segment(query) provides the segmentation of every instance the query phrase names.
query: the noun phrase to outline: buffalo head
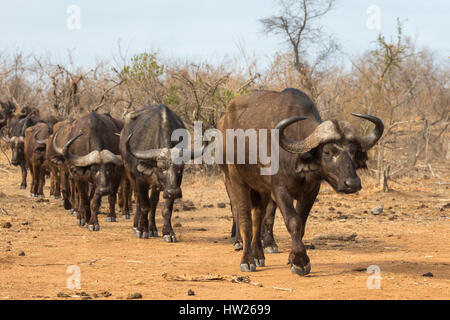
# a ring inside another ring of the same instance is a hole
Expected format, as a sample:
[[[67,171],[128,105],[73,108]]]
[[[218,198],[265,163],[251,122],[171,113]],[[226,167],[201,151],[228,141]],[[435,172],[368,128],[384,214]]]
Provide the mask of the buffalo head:
[[[384,129],[383,123],[379,118],[372,116],[352,113],[352,115],[369,121],[375,124],[375,128],[366,136],[360,136],[352,125],[345,121],[325,121],[318,125],[310,135],[301,141],[290,141],[284,134],[284,129],[292,123],[307,119],[303,117],[293,117],[285,119],[277,124],[275,128],[280,130],[280,146],[285,150],[295,154],[299,154],[296,164],[296,173],[303,176],[307,173],[313,174],[327,181],[337,192],[348,193],[353,193],[361,190],[361,182],[356,172],[357,169],[366,167],[367,151],[374,146],[381,137]]]
[[[2,135],[2,139],[6,142],[10,144],[11,149],[12,153],[11,162],[12,165],[17,166],[20,164],[22,159],[24,159],[24,137],[22,136],[14,136],[10,138],[8,138]]]
[[[142,151],[133,150],[129,143],[133,133],[128,135],[125,143],[127,151],[131,156],[140,161],[137,167],[137,171],[145,176],[154,178],[156,183],[160,190],[163,190],[163,197],[166,199],[176,199],[182,197],[182,192],[180,187],[182,180],[184,167],[184,163],[180,163],[178,164],[173,162],[171,156],[172,152],[179,152],[179,149],[171,148],[153,149]],[[201,155],[204,149],[199,154],[191,153],[190,159],[193,159]]]
[[[69,148],[74,142],[84,134],[81,133],[67,141],[62,148],[58,147],[55,142],[57,138],[58,131],[53,138],[53,147],[56,152],[64,157],[68,162],[69,166],[71,169],[71,173],[79,177],[86,178],[92,181],[95,186],[95,193],[102,196],[111,194],[113,193],[112,184],[112,176],[116,173],[117,167],[123,165],[122,160],[120,155],[117,155],[106,149],[100,151],[95,150],[84,156],[77,156],[70,153]]]

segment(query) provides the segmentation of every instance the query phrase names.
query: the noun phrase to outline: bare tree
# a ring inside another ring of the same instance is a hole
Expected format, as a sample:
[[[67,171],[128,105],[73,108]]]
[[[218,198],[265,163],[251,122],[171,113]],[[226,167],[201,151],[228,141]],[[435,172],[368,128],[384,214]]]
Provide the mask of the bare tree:
[[[338,51],[338,45],[332,36],[326,34],[322,26],[318,24],[319,20],[332,10],[336,0],[278,0],[279,11],[276,15],[260,20],[263,26],[263,30],[268,34],[274,34],[281,37],[288,45],[292,53],[294,66],[301,76],[301,86],[311,97],[314,102],[321,93],[315,80],[317,74],[321,72],[320,68],[328,58]]]

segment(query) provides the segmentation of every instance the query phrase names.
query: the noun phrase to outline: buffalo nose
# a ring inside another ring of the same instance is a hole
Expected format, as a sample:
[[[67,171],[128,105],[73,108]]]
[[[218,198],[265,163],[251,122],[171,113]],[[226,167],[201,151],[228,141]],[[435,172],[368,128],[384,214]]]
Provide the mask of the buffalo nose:
[[[356,191],[361,190],[361,181],[359,177],[355,177],[357,178],[350,178],[346,179],[344,183],[349,188]]]

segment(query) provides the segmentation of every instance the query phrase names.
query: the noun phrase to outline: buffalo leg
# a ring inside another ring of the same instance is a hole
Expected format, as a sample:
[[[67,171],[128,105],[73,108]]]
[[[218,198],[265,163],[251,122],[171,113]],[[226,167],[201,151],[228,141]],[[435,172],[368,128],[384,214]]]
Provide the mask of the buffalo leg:
[[[38,176],[38,186],[37,195],[43,197],[44,197],[44,193],[43,190],[45,183],[46,170],[41,166],[38,171],[37,178]]]
[[[95,191],[91,198],[90,203],[90,210],[91,212],[89,221],[87,226],[89,231],[99,231],[100,227],[98,221],[98,214],[101,203],[101,196],[97,194],[96,195]]]
[[[26,164],[22,163],[23,164],[20,164],[22,176],[22,181],[20,187],[20,189],[26,189],[27,185],[27,169]]]
[[[82,204],[81,203],[81,196],[79,191],[78,190],[77,186],[73,180],[71,182],[72,201],[74,205],[75,209],[73,214],[78,216],[78,212],[80,212]],[[86,192],[88,191],[83,191]]]
[[[107,217],[107,222],[116,222],[116,218],[115,207],[117,199],[117,193],[114,192],[113,194],[109,195],[108,194],[109,210]]]
[[[163,218],[164,222],[163,229],[163,240],[167,242],[177,242],[176,236],[174,232],[172,227],[171,220],[174,202],[175,199],[166,199],[165,204],[165,206],[163,212]]]
[[[60,176],[59,178],[60,173],[58,170],[54,169],[53,170],[53,175],[52,179],[54,180],[54,193],[53,195],[55,199],[60,199],[61,197],[61,191]]]
[[[61,192],[63,199],[64,210],[75,210],[74,202],[70,200],[72,199],[71,192],[74,190],[70,190],[69,178],[67,173],[64,168],[60,167],[59,169],[60,173],[59,176]]]
[[[256,270],[255,259],[253,255],[251,246],[252,236],[252,224],[251,207],[250,188],[239,181],[232,183],[229,180],[231,188],[229,194],[231,204],[236,213],[240,232],[243,240],[243,252],[240,264],[241,271],[245,272],[254,271]]]
[[[151,237],[158,237],[158,233],[155,220],[156,210],[159,200],[160,192],[153,188],[152,190],[151,188],[150,203],[149,222],[149,226],[148,230],[150,238]]]
[[[231,208],[233,220],[231,235],[232,240],[235,251],[237,251],[242,250],[243,246],[242,241],[242,239],[239,228],[238,216],[236,211],[234,208],[233,204],[231,203]],[[225,179],[225,185],[228,196],[231,202],[231,195],[230,197],[231,188],[229,179],[228,179],[225,174],[224,181]]]
[[[76,211],[78,224],[80,226],[84,226],[88,220],[89,222],[91,217],[90,206],[90,201],[88,191],[89,193],[89,185],[85,182],[78,181],[73,184],[73,188],[77,190],[76,191],[74,196],[76,203],[77,213]]]
[[[283,216],[287,228],[292,240],[292,248],[289,257],[289,263],[291,266],[291,272],[300,275],[305,275],[309,274],[311,267],[309,257],[307,256],[306,249],[302,241],[302,234],[304,234],[304,227],[302,218],[293,207],[293,200],[287,191],[280,188],[275,191],[274,193],[277,204]]]
[[[115,179],[112,188],[112,195],[111,193],[108,197],[109,205],[109,212],[107,217],[107,221],[110,222],[116,222],[116,218],[115,207],[117,199],[117,195],[120,184],[120,179]]]
[[[55,198],[56,190],[56,178],[53,170],[55,169],[51,168],[50,169],[50,198]]]
[[[35,168],[34,166],[30,166],[31,181],[30,194],[31,197],[36,197],[37,195],[37,190],[36,181],[37,181],[35,172]]]
[[[138,197],[138,205],[136,211],[134,223],[135,229],[135,233],[137,238],[143,238],[145,239],[149,237],[148,228],[149,224],[148,219],[148,213],[150,209],[150,203],[148,195],[149,186],[145,183],[139,183],[136,185]]]
[[[261,240],[261,235],[262,221],[266,211],[265,210],[267,205],[268,199],[267,195],[263,195],[253,190],[251,191],[252,211],[252,241],[251,243],[252,253],[255,260],[255,265],[258,267],[265,267],[265,258]]]
[[[266,208],[262,226],[262,238],[263,242],[264,252],[269,253],[278,253],[278,247],[274,239],[273,234],[274,219],[276,210],[276,203],[270,200]]]
[[[124,174],[124,176],[118,190],[118,196],[119,214],[121,214],[124,219],[130,219],[131,187],[128,179]]]
[[[320,189],[320,184],[313,192],[308,195],[307,199],[302,199],[301,201],[297,201],[296,208],[297,213],[301,218],[303,226],[301,235],[302,239],[304,235],[306,227],[306,223],[311,209],[314,204],[315,200]]]

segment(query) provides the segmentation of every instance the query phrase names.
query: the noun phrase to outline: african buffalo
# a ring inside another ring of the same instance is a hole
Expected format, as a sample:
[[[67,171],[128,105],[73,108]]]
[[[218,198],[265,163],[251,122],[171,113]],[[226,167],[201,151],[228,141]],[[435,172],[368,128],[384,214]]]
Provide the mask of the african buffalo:
[[[2,139],[9,143],[11,148],[12,152],[11,164],[15,166],[20,166],[22,171],[22,181],[20,187],[22,189],[26,189],[27,184],[26,180],[27,176],[27,167],[24,154],[24,148],[25,130],[30,127],[40,122],[44,122],[40,118],[33,116],[27,116],[24,118],[12,121],[8,130],[7,129],[9,138],[2,135]]]
[[[17,108],[15,104],[11,101],[6,101],[8,102],[0,102],[0,129],[4,127],[8,127],[8,126],[13,118],[15,112]]]
[[[56,122],[53,127],[53,134],[49,135],[46,151],[46,157],[52,179],[54,182],[53,191],[54,189],[53,196],[58,200],[62,194],[65,209],[68,210],[75,208],[74,200],[75,196],[71,192],[69,169],[66,165],[64,157],[56,151],[53,147],[54,144],[63,145],[68,139],[71,127],[70,126],[74,119],[67,119],[67,120]],[[58,132],[58,141],[54,141],[55,133]]]
[[[255,129],[259,131],[263,129],[270,133],[266,139],[269,151],[273,134],[274,144],[281,146],[277,154],[272,154],[272,161],[278,154],[279,168],[270,174],[262,175],[260,169],[267,167],[260,162],[260,158],[256,164],[244,164],[228,163],[222,166],[226,187],[232,206],[233,214],[237,219],[243,240],[243,253],[240,266],[241,271],[254,271],[256,267],[265,265],[265,259],[261,241],[261,222],[270,199],[274,201],[282,213],[287,228],[292,239],[292,247],[289,257],[291,272],[300,275],[308,274],[311,268],[310,261],[302,241],[308,216],[319,191],[321,183],[325,179],[338,193],[355,193],[361,189],[361,182],[355,170],[366,166],[367,151],[375,145],[382,135],[384,127],[381,120],[372,116],[357,114],[352,114],[375,124],[375,128],[366,136],[360,136],[350,122],[333,120],[322,121],[316,107],[307,95],[297,89],[286,89],[282,92],[268,91],[258,91],[236,98],[228,105],[225,113],[219,122],[218,128],[224,136],[227,129]],[[245,149],[246,160],[249,156],[249,147],[247,138]],[[223,153],[226,154],[226,143],[223,143]],[[295,209],[293,205],[294,198],[297,202]]]
[[[172,133],[178,129],[186,129],[183,122],[167,105],[148,105],[137,111],[129,113],[126,117],[120,141],[120,150],[124,163],[127,175],[137,196],[137,204],[134,222],[134,230],[137,238],[157,237],[158,233],[155,222],[155,213],[161,190],[163,194],[163,198],[166,199],[163,212],[164,224],[162,231],[164,242],[177,242],[176,236],[172,228],[171,221],[174,200],[182,197],[181,185],[184,167],[184,163],[174,163],[171,158],[171,153],[179,142],[171,140]],[[189,159],[196,157],[195,152],[189,155]],[[203,148],[197,156],[202,154]],[[150,199],[148,193],[150,189]]]
[[[118,151],[119,138],[116,134],[122,131],[118,121],[113,120],[112,116],[93,112],[56,131],[52,141],[52,148],[59,156],[63,156],[73,178],[75,190],[70,190],[77,198],[78,204],[76,208],[78,225],[83,227],[87,221],[89,231],[96,231],[100,229],[97,216],[102,196],[108,196],[110,210],[107,217],[108,222],[116,221],[115,207],[117,191],[123,177],[123,163]],[[59,134],[64,137],[63,143],[59,145]]]
[[[24,146],[24,155],[27,166],[30,170],[32,177],[32,183],[30,193],[32,197],[40,196],[44,197],[43,189],[45,182],[45,177],[48,172],[48,166],[45,160],[46,147],[48,136],[52,133],[52,128],[46,123],[40,122],[33,126],[28,128],[25,131]]]

